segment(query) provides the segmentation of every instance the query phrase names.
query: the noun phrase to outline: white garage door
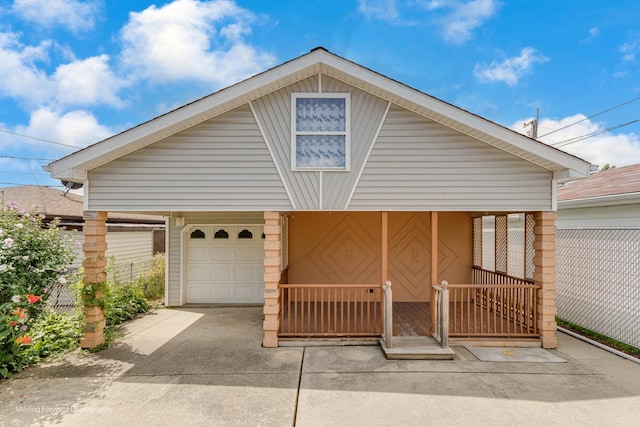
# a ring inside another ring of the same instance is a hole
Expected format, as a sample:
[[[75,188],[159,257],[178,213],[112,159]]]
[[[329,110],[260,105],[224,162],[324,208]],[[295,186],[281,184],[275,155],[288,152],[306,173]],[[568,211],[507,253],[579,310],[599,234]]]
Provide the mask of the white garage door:
[[[262,230],[261,226],[235,226],[217,226],[195,227],[187,234],[188,243],[187,266],[187,280],[186,299],[187,303],[264,303],[263,261],[264,257]]]

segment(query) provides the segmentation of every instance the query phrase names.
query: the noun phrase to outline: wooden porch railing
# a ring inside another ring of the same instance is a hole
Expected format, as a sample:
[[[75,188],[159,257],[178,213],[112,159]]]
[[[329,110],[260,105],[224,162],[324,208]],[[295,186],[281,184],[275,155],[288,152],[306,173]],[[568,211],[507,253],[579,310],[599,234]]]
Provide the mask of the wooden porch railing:
[[[290,337],[380,337],[383,331],[383,292],[380,284],[282,284],[278,286],[281,292],[280,299],[281,315],[278,335],[283,338]]]
[[[441,285],[434,285],[433,288],[435,292],[435,297],[434,301],[435,305],[435,324],[433,329],[434,333],[433,334],[434,338],[440,342],[442,348],[448,348],[449,332],[449,296],[448,283],[444,280]]]
[[[448,285],[450,303],[449,308],[450,328],[449,337],[467,337],[526,338],[539,337],[537,325],[537,291],[540,287],[536,285],[531,281],[510,276],[500,273],[474,268],[473,276],[475,284],[452,284]]]

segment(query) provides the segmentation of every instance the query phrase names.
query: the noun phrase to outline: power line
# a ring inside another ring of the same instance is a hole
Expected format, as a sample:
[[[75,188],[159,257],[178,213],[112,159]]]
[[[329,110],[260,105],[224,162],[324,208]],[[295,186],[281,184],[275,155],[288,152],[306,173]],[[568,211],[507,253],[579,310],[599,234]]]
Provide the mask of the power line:
[[[73,148],[82,148],[82,147],[61,143],[54,141],[49,140],[35,137],[18,133],[10,131],[4,129],[0,129],[0,133],[1,132],[21,137],[35,140],[52,144]]]
[[[14,159],[23,160],[45,161],[53,161],[56,159],[44,158],[39,158],[23,157],[7,155],[2,155],[0,158]]]
[[[565,126],[554,130],[538,137],[541,138],[567,128],[575,125],[592,118],[603,114],[626,105],[636,101],[640,100],[640,96],[630,100],[610,108],[585,118],[578,121]]]
[[[18,174],[27,175],[31,175],[34,173],[30,172],[22,172],[8,171],[4,171],[0,170],[0,174]],[[41,176],[48,176],[50,175],[46,174],[39,173],[36,175]]]
[[[592,137],[600,135],[611,131],[617,129],[636,123],[640,122],[640,118],[632,121],[605,129],[600,130],[584,135],[568,139],[564,141],[557,142],[549,145],[551,145],[557,148],[559,147],[563,147],[567,145],[587,139]]]

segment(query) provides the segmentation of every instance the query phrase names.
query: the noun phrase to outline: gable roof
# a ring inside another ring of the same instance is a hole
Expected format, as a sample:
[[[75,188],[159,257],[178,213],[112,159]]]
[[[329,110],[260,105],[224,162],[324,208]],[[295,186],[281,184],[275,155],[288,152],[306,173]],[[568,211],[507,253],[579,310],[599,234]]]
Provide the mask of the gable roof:
[[[554,178],[560,182],[588,176],[590,166],[588,162],[535,140],[412,88],[332,53],[323,48],[317,48],[308,53],[137,126],[51,163],[44,168],[55,178],[76,182],[84,182],[87,178],[87,172],[155,142],[294,83],[314,75],[323,74],[344,82],[462,133],[554,172]]]
[[[30,209],[33,207],[40,213],[51,219],[58,218],[65,220],[83,221],[83,196],[43,186],[30,185],[20,186],[2,188],[0,191],[4,206],[14,203],[21,209]],[[138,224],[147,223],[164,225],[164,218],[160,216],[154,216],[150,215],[109,212],[109,216],[108,221],[112,223],[131,223]]]
[[[576,207],[580,206],[613,204],[630,203],[640,203],[640,164],[629,166],[609,169],[594,173],[584,179],[575,182],[569,183],[558,189],[558,201],[560,205]]]

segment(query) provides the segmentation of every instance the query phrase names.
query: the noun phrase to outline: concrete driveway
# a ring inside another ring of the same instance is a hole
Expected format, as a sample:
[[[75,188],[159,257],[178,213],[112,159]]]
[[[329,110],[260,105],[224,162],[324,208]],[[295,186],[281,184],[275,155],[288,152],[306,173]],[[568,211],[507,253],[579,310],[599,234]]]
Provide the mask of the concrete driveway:
[[[559,363],[481,362],[464,348],[457,348],[454,361],[387,361],[378,347],[326,347],[261,349],[261,307],[220,308],[162,309],[129,323],[123,336],[108,349],[94,354],[76,352],[59,361],[35,366],[10,380],[0,382],[0,425],[53,425],[86,426],[145,425],[348,426],[511,425],[633,425],[640,421],[640,365],[618,357],[562,334],[555,355],[567,361]]]

